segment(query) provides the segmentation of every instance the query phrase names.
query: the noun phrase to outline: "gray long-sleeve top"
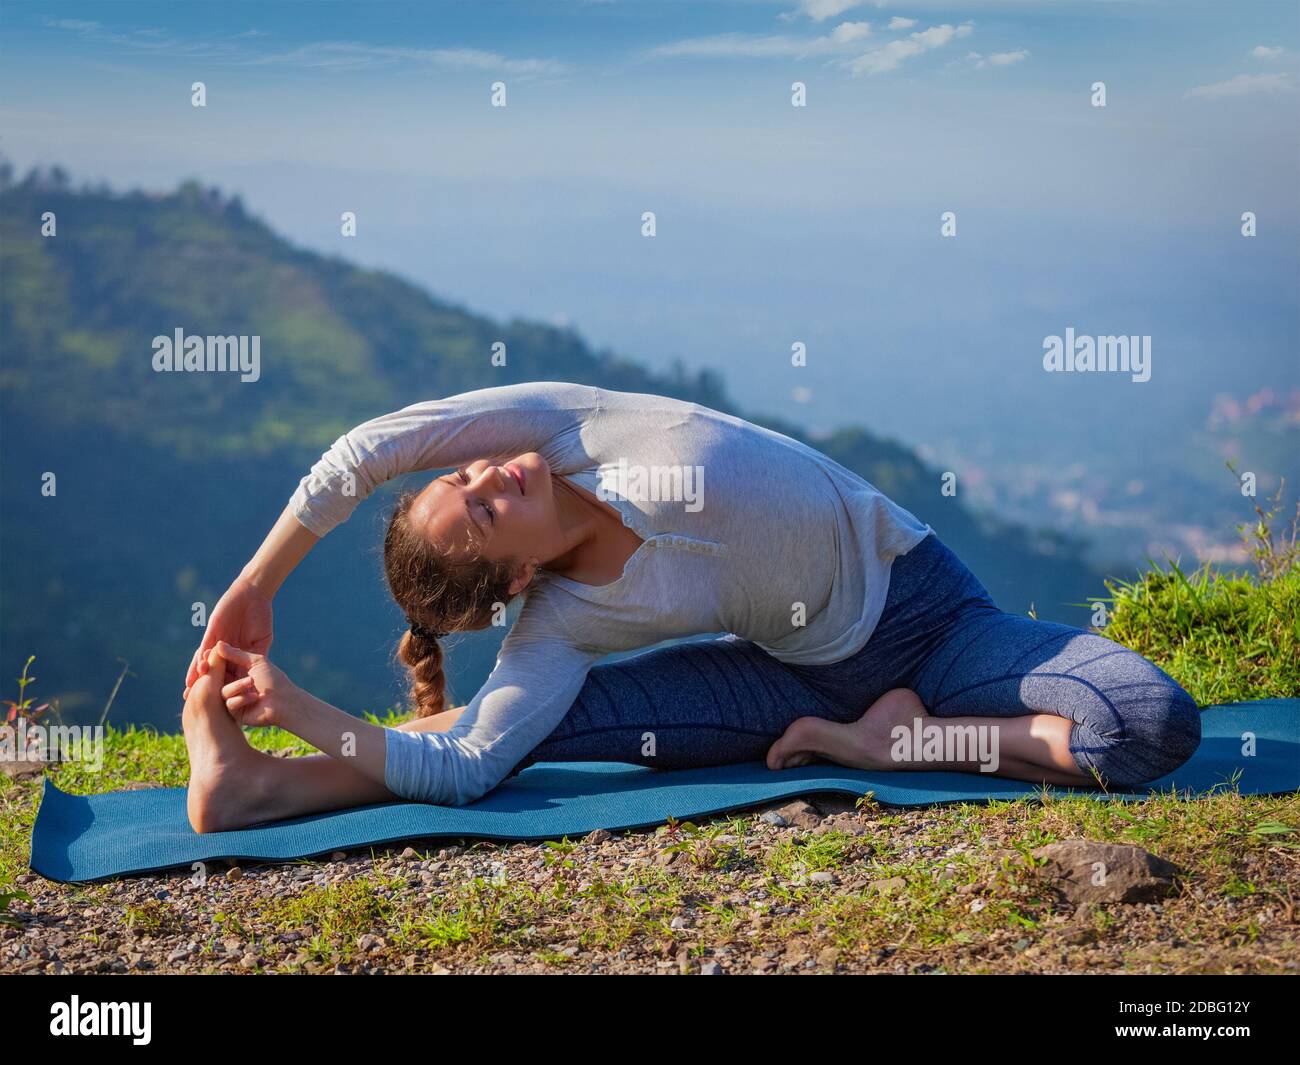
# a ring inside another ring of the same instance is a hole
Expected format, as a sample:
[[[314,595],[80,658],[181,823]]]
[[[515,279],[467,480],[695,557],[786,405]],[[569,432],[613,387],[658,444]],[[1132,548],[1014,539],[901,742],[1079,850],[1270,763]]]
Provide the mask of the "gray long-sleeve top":
[[[304,477],[291,500],[297,520],[318,536],[326,535],[381,483],[403,474],[539,452],[557,474],[609,501],[643,541],[614,583],[592,587],[541,569],[485,683],[449,732],[386,731],[386,787],[406,799],[452,805],[470,803],[492,789],[561,721],[583,685],[588,669],[604,655],[694,635],[726,631],[752,641],[781,661],[828,664],[849,657],[865,644],[883,611],[892,559],[915,546],[931,529],[861,478],[799,441],[714,410],[674,399],[551,381],[490,388],[414,405],[364,423],[338,439]]]

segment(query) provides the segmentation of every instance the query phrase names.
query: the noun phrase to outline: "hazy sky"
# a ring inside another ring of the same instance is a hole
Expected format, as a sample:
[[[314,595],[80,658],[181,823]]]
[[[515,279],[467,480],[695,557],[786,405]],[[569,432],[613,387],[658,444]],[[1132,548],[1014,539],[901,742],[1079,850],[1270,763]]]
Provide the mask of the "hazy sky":
[[[781,413],[815,427],[852,421],[941,450],[1012,450],[1023,433],[1041,432],[1045,454],[1168,446],[1171,423],[1202,424],[1215,394],[1297,387],[1298,4],[1149,2],[783,3],[27,3],[8,1],[0,11],[0,148],[18,167],[59,162],[76,178],[165,189],[190,176],[222,186],[296,243],[392,269],[478,311],[572,323],[591,341],[659,366],[672,359],[719,368],[747,408]],[[1150,385],[1062,385],[1041,374],[1041,338],[1070,326],[1088,333],[1153,334],[1158,364]],[[809,367],[792,371],[789,344],[808,343]],[[340,212],[358,212],[358,236],[339,236]],[[1257,213],[1259,237],[1241,238],[1241,212]],[[1097,432],[1098,403],[1126,424]],[[941,212],[957,212],[957,237],[940,237]],[[641,236],[641,212],[656,211],[658,236]],[[508,107],[490,107],[492,82],[506,83]],[[792,82],[807,84],[807,107],[791,107]],[[193,81],[207,85],[207,107],[190,106]],[[1093,83],[1105,82],[1106,107],[1092,106]]]

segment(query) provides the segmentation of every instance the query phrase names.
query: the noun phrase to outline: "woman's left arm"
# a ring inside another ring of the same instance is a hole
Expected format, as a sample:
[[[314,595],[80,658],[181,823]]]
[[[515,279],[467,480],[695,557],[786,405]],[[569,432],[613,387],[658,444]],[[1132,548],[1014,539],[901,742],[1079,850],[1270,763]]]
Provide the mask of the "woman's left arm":
[[[483,389],[444,399],[425,401],[367,421],[337,439],[301,480],[290,501],[290,509],[299,522],[318,537],[327,535],[382,483],[411,472],[447,468],[482,458],[511,457],[525,451],[556,452],[560,440],[573,436],[596,409],[597,389],[559,382],[534,382]]]

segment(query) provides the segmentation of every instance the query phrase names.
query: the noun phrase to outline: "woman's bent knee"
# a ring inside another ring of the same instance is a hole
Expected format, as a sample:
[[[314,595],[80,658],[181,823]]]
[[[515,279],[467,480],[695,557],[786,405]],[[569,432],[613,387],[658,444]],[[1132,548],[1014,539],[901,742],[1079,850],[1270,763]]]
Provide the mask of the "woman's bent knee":
[[[1162,682],[1117,703],[1122,725],[1119,734],[1093,758],[1095,766],[1109,785],[1119,787],[1142,785],[1168,775],[1186,763],[1198,747],[1201,739],[1200,709],[1190,695],[1174,681],[1161,673]]]

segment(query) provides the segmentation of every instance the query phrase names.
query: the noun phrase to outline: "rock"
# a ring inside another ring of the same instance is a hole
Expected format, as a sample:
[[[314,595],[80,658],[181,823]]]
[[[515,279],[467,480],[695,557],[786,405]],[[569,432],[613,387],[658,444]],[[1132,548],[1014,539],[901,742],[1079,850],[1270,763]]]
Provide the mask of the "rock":
[[[1040,870],[1060,895],[1074,903],[1123,902],[1152,902],[1176,890],[1176,880],[1182,872],[1177,866],[1133,845],[1099,843],[1087,840],[1068,840],[1039,847],[1030,853],[1044,863]]]
[[[17,781],[28,780],[38,777],[42,774],[47,763],[42,760],[30,760],[23,758],[9,757],[11,758],[0,759],[0,772]]]
[[[789,827],[789,822],[779,813],[775,811],[767,811],[760,816],[760,820],[766,823],[771,824],[777,827]]]
[[[234,881],[242,879],[244,875],[243,869],[237,866],[232,866],[227,872],[225,877],[229,880]]]
[[[809,882],[821,884],[826,883],[833,883],[835,879],[833,872],[823,870],[814,872],[808,876]]]
[[[413,848],[408,846],[398,856],[400,860],[409,861],[419,860],[421,855]]]
[[[819,951],[816,960],[817,967],[834,969],[838,963],[839,957],[839,951],[837,948],[828,946]]]
[[[335,851],[330,855],[330,860],[334,862],[339,862],[346,859],[346,852],[342,851]]]
[[[787,825],[807,829],[817,828],[824,819],[823,815],[809,802],[799,799],[791,802],[779,808],[775,812]]]
[[[722,975],[723,971],[721,965],[715,961],[704,961],[700,967],[700,975]]]
[[[1071,922],[1082,927],[1086,927],[1091,928],[1093,924],[1093,918],[1097,908],[1096,904],[1092,902],[1083,902],[1077,908],[1071,918]]]
[[[603,828],[599,828],[589,833],[585,838],[585,842],[589,844],[600,844],[613,838],[612,833]]]
[[[907,881],[902,877],[891,877],[891,878],[873,881],[868,884],[865,890],[869,893],[877,893],[889,895],[902,890],[906,887]]]

